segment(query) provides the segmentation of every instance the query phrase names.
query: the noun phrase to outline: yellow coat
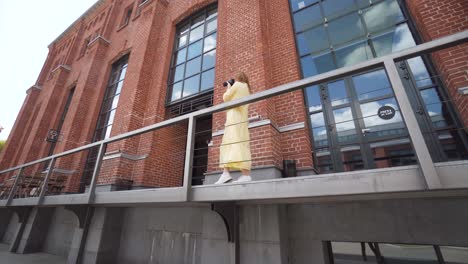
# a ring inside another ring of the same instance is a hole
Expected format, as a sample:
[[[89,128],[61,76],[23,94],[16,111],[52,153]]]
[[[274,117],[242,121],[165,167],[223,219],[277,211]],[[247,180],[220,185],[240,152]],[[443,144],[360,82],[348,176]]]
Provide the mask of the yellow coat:
[[[248,127],[248,105],[243,105],[227,110],[226,115],[226,120],[223,138],[222,139],[222,143],[220,147],[220,168],[243,169],[251,170],[251,162],[250,139]],[[225,102],[241,98],[250,94],[248,84],[240,82],[235,82],[233,86],[231,87],[224,93],[223,98]]]

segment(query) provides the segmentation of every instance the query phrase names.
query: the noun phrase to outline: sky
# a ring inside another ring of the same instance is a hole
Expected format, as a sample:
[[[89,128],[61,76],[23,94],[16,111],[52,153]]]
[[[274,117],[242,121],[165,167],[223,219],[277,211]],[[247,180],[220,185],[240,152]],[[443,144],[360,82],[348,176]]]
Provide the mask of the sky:
[[[0,50],[2,54],[0,61],[0,127],[4,128],[0,133],[0,140],[6,140],[13,126],[26,95],[25,91],[34,85],[47,56],[48,52],[48,45],[54,40],[90,7],[97,1],[95,0],[0,0]]]

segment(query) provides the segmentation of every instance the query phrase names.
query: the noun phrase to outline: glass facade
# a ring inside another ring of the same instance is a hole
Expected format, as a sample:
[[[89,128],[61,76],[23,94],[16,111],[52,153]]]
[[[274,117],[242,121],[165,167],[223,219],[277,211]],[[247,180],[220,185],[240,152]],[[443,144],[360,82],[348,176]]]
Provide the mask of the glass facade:
[[[205,92],[210,91],[214,88],[216,52],[217,30],[217,6],[211,6],[195,14],[188,19],[177,26],[174,49],[172,57],[168,87],[169,93],[167,100],[169,102],[176,102]]]
[[[315,165],[320,172],[347,171],[415,164],[416,160],[409,138],[390,84],[385,71],[380,69],[317,85],[305,89],[306,101],[310,117],[311,135],[313,139]],[[290,4],[296,38],[297,51],[299,56],[303,77],[308,77],[339,68],[356,64],[374,58],[415,46],[416,42],[410,29],[409,22],[399,1],[393,0],[290,0]],[[402,62],[398,66],[407,92],[416,113],[420,113],[417,118],[435,161],[443,161],[467,157],[463,144],[457,144],[461,138],[454,122],[455,118],[446,97],[441,91],[440,84],[432,76],[427,66],[427,62],[421,56]],[[384,108],[394,113],[390,119],[383,118],[378,114]]]

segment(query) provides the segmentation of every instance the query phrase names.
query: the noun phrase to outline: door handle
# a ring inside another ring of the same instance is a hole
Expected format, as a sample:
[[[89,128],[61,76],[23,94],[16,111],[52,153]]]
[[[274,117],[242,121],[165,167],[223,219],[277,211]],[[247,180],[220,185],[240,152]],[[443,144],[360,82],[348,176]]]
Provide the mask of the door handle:
[[[364,135],[371,132],[371,129],[369,128],[365,128],[361,130],[363,135]]]

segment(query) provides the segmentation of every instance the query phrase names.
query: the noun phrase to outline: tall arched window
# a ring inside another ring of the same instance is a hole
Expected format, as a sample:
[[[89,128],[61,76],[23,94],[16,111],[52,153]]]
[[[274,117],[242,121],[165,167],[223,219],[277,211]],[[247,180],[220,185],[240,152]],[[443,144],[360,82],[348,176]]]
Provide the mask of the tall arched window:
[[[175,38],[168,84],[168,103],[178,102],[202,94],[209,92],[214,88],[216,51],[217,29],[217,6],[210,6],[193,15],[177,25],[177,29]]]

